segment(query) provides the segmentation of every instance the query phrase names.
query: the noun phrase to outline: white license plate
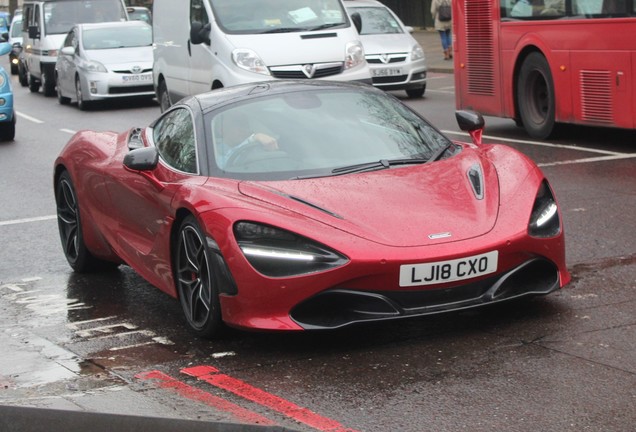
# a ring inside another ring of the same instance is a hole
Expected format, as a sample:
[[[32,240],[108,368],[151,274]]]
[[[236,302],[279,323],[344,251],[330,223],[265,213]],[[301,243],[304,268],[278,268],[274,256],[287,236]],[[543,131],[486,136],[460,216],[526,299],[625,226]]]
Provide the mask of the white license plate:
[[[399,283],[401,287],[428,285],[437,284],[473,278],[496,272],[498,263],[498,251],[491,251],[491,252],[458,259],[428,263],[402,265],[400,268],[400,278]]]
[[[124,84],[131,83],[145,82],[152,81],[152,75],[148,74],[136,74],[132,75],[123,75],[122,77],[122,81]]]
[[[402,75],[402,70],[399,68],[381,68],[379,69],[372,69],[372,73],[374,77],[396,76],[401,75]]]

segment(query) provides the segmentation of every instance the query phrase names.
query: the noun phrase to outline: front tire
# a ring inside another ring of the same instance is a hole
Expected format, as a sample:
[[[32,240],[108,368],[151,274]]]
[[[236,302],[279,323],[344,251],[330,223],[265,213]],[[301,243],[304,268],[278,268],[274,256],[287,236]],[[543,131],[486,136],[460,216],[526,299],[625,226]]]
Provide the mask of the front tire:
[[[169,95],[167,87],[165,80],[161,80],[158,87],[157,92],[157,96],[161,112],[165,112],[172,104]]]
[[[85,111],[89,109],[90,107],[90,103],[84,99],[81,83],[79,76],[75,78],[75,85],[77,105],[78,109]]]
[[[537,52],[529,54],[522,64],[517,82],[517,91],[519,114],[522,123],[528,134],[532,137],[538,139],[548,138],[553,132],[555,127],[555,99],[553,79],[549,66],[544,56]]]
[[[28,77],[28,85],[30,92],[34,93],[38,92],[40,87],[40,83],[33,75],[29,74]]]
[[[425,94],[426,86],[427,85],[423,85],[423,86],[418,88],[406,89],[406,93],[409,98],[421,98]]]
[[[42,79],[41,84],[43,89],[43,93],[45,97],[50,97],[55,95],[55,90],[56,84],[54,78],[48,73],[43,71],[42,74]]]
[[[0,141],[13,141],[15,137],[15,133],[16,119],[15,113],[13,113],[12,121],[8,122],[4,122],[0,123]]]
[[[179,227],[176,252],[174,258],[174,277],[180,301],[188,326],[193,333],[200,337],[209,338],[218,333],[222,325],[219,297],[219,270],[213,259],[204,234],[193,216],[187,216]]]
[[[115,267],[117,264],[95,258],[89,251],[84,242],[81,222],[79,205],[74,187],[68,172],[64,171],[60,176],[57,181],[55,189],[55,195],[57,207],[57,218],[60,237],[65,256],[69,264],[73,270],[80,273],[93,271],[110,267]]]
[[[67,105],[70,103],[71,99],[62,95],[61,86],[59,80],[59,75],[56,79],[57,97],[58,101],[60,105]]]

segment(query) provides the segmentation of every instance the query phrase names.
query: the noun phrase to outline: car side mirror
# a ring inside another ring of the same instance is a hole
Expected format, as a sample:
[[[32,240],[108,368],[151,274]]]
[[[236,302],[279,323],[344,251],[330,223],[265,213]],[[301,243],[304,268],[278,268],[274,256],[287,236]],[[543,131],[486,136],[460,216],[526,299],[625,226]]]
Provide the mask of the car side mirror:
[[[200,22],[195,21],[191,23],[190,36],[190,40],[192,44],[196,45],[204,43],[210,46],[210,35],[211,27],[209,23],[204,25]]]
[[[149,171],[154,169],[158,166],[159,154],[156,147],[144,147],[129,151],[124,158],[123,165],[131,170],[140,171]]]
[[[3,32],[0,36],[0,42],[7,42],[9,39],[9,33],[7,32]]]
[[[71,46],[66,46],[61,49],[61,52],[63,55],[72,56],[75,54],[75,48]]]
[[[28,34],[29,38],[34,39],[36,39],[40,38],[40,32],[39,27],[35,26],[29,26],[28,29]]]
[[[353,12],[350,17],[358,33],[361,33],[362,29],[362,19],[360,13],[356,12]]]
[[[460,110],[455,113],[458,124],[461,130],[469,133],[474,144],[477,145],[482,145],[482,135],[485,124],[484,118],[480,113],[470,110]]]

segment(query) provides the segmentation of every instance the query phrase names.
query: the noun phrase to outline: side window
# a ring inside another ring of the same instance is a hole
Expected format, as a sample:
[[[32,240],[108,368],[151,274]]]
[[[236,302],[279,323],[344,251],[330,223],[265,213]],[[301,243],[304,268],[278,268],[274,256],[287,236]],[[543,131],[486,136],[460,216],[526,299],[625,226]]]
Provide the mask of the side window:
[[[24,32],[28,31],[28,27],[31,25],[32,19],[32,7],[33,6],[29,5],[25,7],[23,15],[22,27],[22,31]]]
[[[209,19],[202,0],[191,0],[190,5],[190,23],[199,22],[205,25],[209,23]]]
[[[74,42],[75,38],[74,36],[75,34],[75,30],[73,30],[69,32],[64,41],[64,42],[63,46],[66,47],[71,46],[75,46]]]
[[[35,5],[33,20],[34,21],[30,24],[33,26],[40,27],[40,7],[39,5]]]
[[[180,108],[171,111],[158,121],[153,130],[153,138],[156,146],[163,160],[169,165],[177,170],[189,173],[197,173],[196,143],[194,136],[194,127],[192,118],[189,111],[184,108]]]

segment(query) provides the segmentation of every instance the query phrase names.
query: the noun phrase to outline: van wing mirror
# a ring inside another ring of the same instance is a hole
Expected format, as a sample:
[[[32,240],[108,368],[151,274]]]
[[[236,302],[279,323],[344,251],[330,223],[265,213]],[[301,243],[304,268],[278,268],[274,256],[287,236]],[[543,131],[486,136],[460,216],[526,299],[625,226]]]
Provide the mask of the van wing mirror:
[[[192,44],[196,45],[204,43],[210,46],[210,35],[211,27],[209,23],[204,25],[200,22],[195,21],[191,23],[190,36],[190,40]]]
[[[353,12],[350,17],[358,33],[361,33],[362,29],[362,19],[360,13],[356,12]]]
[[[29,26],[28,29],[28,35],[30,39],[36,39],[40,38],[40,32],[39,27],[35,26]]]

